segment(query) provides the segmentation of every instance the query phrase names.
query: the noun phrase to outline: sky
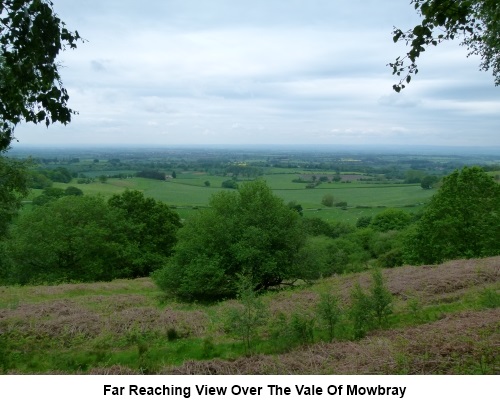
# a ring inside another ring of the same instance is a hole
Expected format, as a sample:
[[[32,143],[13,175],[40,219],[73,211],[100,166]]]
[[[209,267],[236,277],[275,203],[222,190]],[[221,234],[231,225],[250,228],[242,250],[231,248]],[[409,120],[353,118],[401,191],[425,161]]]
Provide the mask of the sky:
[[[55,11],[71,31],[77,30],[86,41],[74,49],[60,53],[61,76],[70,96],[69,106],[79,112],[68,126],[56,124],[48,127],[24,123],[18,126],[15,133],[20,145],[204,145],[208,144],[370,145],[500,146],[500,87],[495,87],[492,73],[479,71],[479,57],[467,57],[467,50],[457,42],[441,45],[425,52],[419,62],[419,72],[408,87],[398,94],[391,89],[396,80],[387,64],[406,52],[404,44],[394,44],[391,33],[394,26],[405,30],[418,23],[418,16],[409,0],[145,0],[141,2],[128,0],[53,0]]]

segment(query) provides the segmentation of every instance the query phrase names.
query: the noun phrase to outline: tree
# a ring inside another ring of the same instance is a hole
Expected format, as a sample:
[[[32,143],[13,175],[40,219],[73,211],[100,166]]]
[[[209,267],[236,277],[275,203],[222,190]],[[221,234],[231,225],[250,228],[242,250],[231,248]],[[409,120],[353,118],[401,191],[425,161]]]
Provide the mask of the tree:
[[[362,216],[358,218],[356,222],[356,227],[359,228],[365,228],[369,226],[371,224],[372,218],[371,216]]]
[[[293,201],[288,202],[287,206],[291,209],[296,211],[301,216],[303,216],[303,209],[302,205],[297,202],[298,201],[293,200]]]
[[[328,332],[329,342],[333,341],[335,334],[335,327],[339,322],[341,318],[342,314],[342,309],[339,304],[339,300],[337,296],[336,296],[331,293],[324,293],[320,295],[320,300],[317,306],[317,312],[323,322],[326,326]]]
[[[380,232],[386,232],[392,230],[400,230],[404,229],[410,225],[412,219],[411,215],[406,212],[402,210],[393,208],[389,208],[380,213],[375,216],[371,222],[370,227]]]
[[[404,57],[399,57],[389,65],[393,70],[393,74],[401,78],[398,84],[394,84],[393,89],[398,93],[410,82],[413,75],[418,73],[417,58],[431,45],[435,46],[447,40],[462,39],[461,45],[466,46],[468,51],[468,55],[477,55],[481,57],[480,69],[486,71],[491,69],[494,77],[495,85],[500,85],[500,24],[500,8],[497,0],[412,0],[411,2],[423,20],[412,29],[405,32],[398,28],[394,28],[393,35],[394,42],[403,41],[411,47]]]
[[[55,187],[46,187],[39,196],[33,198],[33,202],[32,200],[33,205],[37,206],[41,206],[49,203],[63,197],[65,195],[65,191],[63,189]]]
[[[84,194],[82,190],[79,188],[72,186],[68,186],[64,192],[65,195],[81,196]]]
[[[238,189],[239,186],[238,185],[237,181],[233,179],[228,179],[224,181],[223,181],[221,185],[222,188]]]
[[[56,59],[60,51],[68,47],[74,50],[81,39],[77,31],[71,32],[54,12],[52,2],[47,0],[2,0],[0,4],[1,17],[0,22],[0,152],[6,150],[14,138],[13,134],[15,126],[22,121],[37,123],[42,122],[48,126],[52,123],[59,122],[65,124],[69,123],[74,112],[67,105],[69,98],[67,91],[63,86]]]
[[[427,175],[429,176],[425,176],[421,181],[421,185],[422,189],[427,190],[432,189],[433,185],[437,183],[438,181],[438,180],[437,176]]]
[[[27,164],[26,162],[9,159],[4,157],[0,153],[0,240],[6,235],[9,223],[14,218],[22,204],[22,199],[28,195],[29,189],[30,176],[27,170]]]
[[[386,287],[382,273],[378,268],[372,272],[372,285],[370,290],[371,294],[371,309],[375,319],[379,327],[387,324],[388,316],[392,314],[392,295]]]
[[[30,187],[36,189],[43,189],[49,187],[51,187],[53,183],[54,182],[45,175],[41,173],[35,172],[30,172]]]
[[[236,296],[238,273],[250,276],[254,290],[266,289],[304,276],[304,269],[298,259],[300,250],[306,239],[301,226],[299,213],[287,207],[282,200],[274,195],[263,180],[244,183],[237,192],[224,191],[214,194],[210,201],[211,209],[203,210],[189,220],[179,232],[174,254],[164,268],[154,273],[154,279],[159,286],[166,291],[186,300],[210,300]]]
[[[408,170],[405,174],[405,183],[410,184],[420,183],[423,178],[425,177],[425,172],[424,172],[420,170]]]
[[[451,259],[500,255],[500,186],[483,169],[476,167],[465,167],[460,171],[456,171],[443,179],[442,186],[433,197],[416,226],[408,231],[405,253],[409,262],[417,264],[423,263],[428,264],[437,263]]]
[[[85,196],[67,196],[23,214],[12,229],[10,238],[6,243],[6,249],[13,265],[8,278],[11,282],[20,284],[44,282],[53,283],[68,281],[106,281],[130,275],[130,247],[121,232],[122,223],[120,217],[110,209],[103,199]]]
[[[251,351],[253,339],[258,335],[258,328],[265,324],[267,316],[266,307],[257,295],[253,288],[252,277],[239,273],[236,285],[237,287],[237,297],[239,301],[236,305],[230,307],[227,314],[226,327],[231,334],[235,335],[242,340],[245,346],[245,350],[247,354]]]
[[[6,240],[4,247],[11,265],[8,273],[1,276],[10,282],[19,284],[34,283],[54,283],[68,281],[107,281],[117,278],[145,276],[164,265],[176,240],[175,234],[181,223],[178,215],[170,211],[166,205],[150,198],[146,198],[138,191],[128,191],[120,195],[112,196],[107,203],[100,197],[78,196],[63,196],[23,214],[12,228],[10,238]]]
[[[174,246],[177,240],[176,234],[181,225],[180,217],[165,204],[152,198],[146,198],[141,191],[134,190],[127,190],[121,194],[115,194],[108,201],[109,206],[115,211],[119,211],[123,221],[122,235],[134,246],[135,253],[132,258],[131,268],[133,277],[141,277],[148,276],[151,272],[160,268],[166,263],[167,257],[171,255]]]
[[[321,204],[327,207],[332,207],[334,202],[334,198],[332,194],[327,194],[322,197]]]

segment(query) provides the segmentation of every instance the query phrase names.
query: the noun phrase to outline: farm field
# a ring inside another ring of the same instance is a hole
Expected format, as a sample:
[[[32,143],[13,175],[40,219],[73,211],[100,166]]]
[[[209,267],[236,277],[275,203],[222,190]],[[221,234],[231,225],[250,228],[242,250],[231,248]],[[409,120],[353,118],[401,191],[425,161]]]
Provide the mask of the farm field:
[[[417,212],[430,198],[436,190],[424,190],[417,184],[369,184],[360,182],[344,183],[326,183],[312,189],[306,189],[304,183],[293,183],[292,180],[298,176],[294,174],[269,174],[262,176],[274,192],[278,196],[286,202],[294,201],[303,206],[305,216],[318,217],[328,220],[355,222],[360,216],[375,215],[387,208],[399,208],[409,212]],[[109,178],[105,183],[95,182],[88,184],[78,184],[74,179],[70,184],[54,183],[54,187],[66,188],[70,185],[78,187],[87,195],[101,195],[107,198],[114,194],[123,192],[127,189],[139,190],[148,197],[152,197],[174,207],[183,219],[189,218],[193,213],[193,208],[204,208],[208,206],[211,195],[226,189],[219,187],[225,178],[221,176],[210,176],[203,173],[180,173],[177,178],[166,181],[140,178],[136,177],[124,179]],[[348,202],[347,210],[336,207],[327,208],[320,203],[325,194],[333,194],[335,202]],[[39,190],[34,190],[31,199],[42,192]],[[210,186],[205,186],[204,181],[210,181]]]
[[[312,285],[270,292],[261,297],[267,311],[266,323],[260,329],[250,356],[246,355],[245,347],[237,337],[228,334],[224,325],[227,311],[236,304],[233,299],[209,305],[179,303],[163,296],[149,278],[98,283],[66,284],[55,286],[0,287],[0,370],[9,374],[265,374],[500,374],[500,257],[454,261],[434,266],[413,267],[409,266],[384,270],[383,275],[394,300],[394,310],[385,327],[369,332],[360,340],[350,340],[343,320],[337,327],[335,340],[328,343],[315,311],[322,293],[329,292],[339,297],[342,307],[349,305],[351,288],[359,281],[364,288],[369,288],[370,273],[360,273],[326,278]],[[276,341],[272,332],[284,320],[298,315],[315,319],[313,334],[304,342],[288,340],[284,334]]]
[[[344,221],[353,223],[361,216],[373,216],[388,208],[399,208],[411,213],[416,213],[428,202],[439,186],[438,181],[431,189],[422,189],[420,180],[426,176],[434,176],[437,180],[465,165],[478,165],[488,166],[492,176],[498,176],[498,157],[485,155],[425,154],[414,154],[374,153],[361,150],[356,152],[341,152],[332,150],[245,149],[206,149],[201,147],[193,149],[108,148],[55,150],[48,149],[20,150],[14,156],[21,158],[32,157],[37,163],[32,169],[50,177],[52,171],[62,168],[73,177],[70,183],[59,183],[55,179],[52,186],[64,189],[71,185],[79,188],[87,195],[101,195],[107,198],[126,189],[138,190],[175,208],[183,219],[189,219],[197,209],[207,208],[211,195],[221,190],[224,181],[233,179],[240,184],[258,177],[264,178],[269,187],[286,203],[293,202],[302,206],[304,215],[334,221]],[[327,208],[320,203],[325,194],[332,194],[335,203],[347,203],[347,209]],[[136,176],[141,171],[158,174],[162,180]],[[25,200],[30,201],[42,192],[40,187]]]

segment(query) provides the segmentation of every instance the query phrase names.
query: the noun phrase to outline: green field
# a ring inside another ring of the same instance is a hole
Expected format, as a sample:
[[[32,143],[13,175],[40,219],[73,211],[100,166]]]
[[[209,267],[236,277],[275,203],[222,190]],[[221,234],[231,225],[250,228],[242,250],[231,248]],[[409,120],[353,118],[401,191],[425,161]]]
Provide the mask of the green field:
[[[361,216],[375,215],[387,208],[400,208],[410,212],[415,212],[428,202],[436,190],[423,190],[420,185],[392,184],[374,184],[369,182],[335,183],[323,183],[314,189],[307,189],[304,183],[295,183],[291,181],[299,176],[282,172],[263,175],[267,183],[278,196],[286,202],[294,201],[303,206],[305,216],[318,217],[328,220],[335,220],[353,222]],[[155,180],[135,177],[126,179],[109,178],[105,183],[95,182],[88,184],[77,184],[76,178],[71,184],[83,190],[86,195],[101,195],[106,198],[129,189],[134,189],[142,192],[148,197],[153,197],[175,208],[184,220],[188,218],[198,209],[208,207],[210,198],[215,193],[224,190],[220,184],[229,177],[213,176],[200,172],[179,172],[177,178],[166,181]],[[337,207],[327,208],[321,204],[322,197],[326,194],[332,194],[336,202],[347,202],[347,209],[341,209]],[[69,184],[55,183],[55,187],[66,188]],[[39,194],[40,190],[34,190],[30,198]],[[209,181],[211,186],[205,186],[205,181]]]

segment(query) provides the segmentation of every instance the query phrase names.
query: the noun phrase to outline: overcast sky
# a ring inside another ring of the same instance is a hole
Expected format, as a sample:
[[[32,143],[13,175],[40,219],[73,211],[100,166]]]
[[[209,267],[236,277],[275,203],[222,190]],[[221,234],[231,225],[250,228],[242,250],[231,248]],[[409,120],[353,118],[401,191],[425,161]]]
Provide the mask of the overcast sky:
[[[77,30],[87,41],[74,50],[67,50],[60,55],[62,77],[70,96],[70,107],[80,112],[68,126],[22,124],[15,131],[21,145],[130,144],[186,145],[207,144],[297,144],[364,145],[371,144],[470,146],[500,146],[500,87],[495,87],[491,72],[479,72],[479,58],[466,58],[467,50],[456,43],[437,47],[426,52],[419,62],[419,73],[406,90],[398,94],[391,89],[395,81],[387,64],[404,53],[404,46],[392,43],[392,27],[409,28],[419,20],[409,0],[143,0],[53,0],[55,10],[71,30]]]

